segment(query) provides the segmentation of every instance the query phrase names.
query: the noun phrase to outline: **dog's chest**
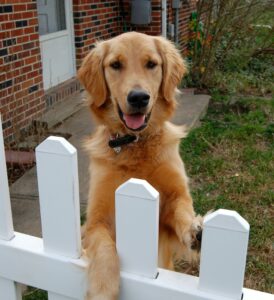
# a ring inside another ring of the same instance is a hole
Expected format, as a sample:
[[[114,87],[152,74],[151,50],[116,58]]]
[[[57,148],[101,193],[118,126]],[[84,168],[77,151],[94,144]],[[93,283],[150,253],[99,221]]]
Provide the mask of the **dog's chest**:
[[[123,173],[127,173],[130,176],[140,178],[146,178],[160,163],[162,159],[162,152],[159,148],[161,147],[155,143],[150,143],[140,142],[139,144],[135,143],[122,148],[120,153],[116,155],[114,162],[118,170]]]

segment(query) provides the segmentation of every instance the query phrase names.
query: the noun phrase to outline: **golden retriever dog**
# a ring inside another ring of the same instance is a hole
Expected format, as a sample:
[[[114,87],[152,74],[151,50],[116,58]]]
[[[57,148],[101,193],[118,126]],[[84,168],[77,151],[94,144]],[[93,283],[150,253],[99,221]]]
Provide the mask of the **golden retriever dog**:
[[[175,254],[190,258],[196,250],[201,238],[202,218],[196,216],[194,211],[185,170],[178,151],[180,139],[185,135],[183,129],[168,122],[174,111],[176,106],[175,94],[176,88],[182,77],[186,72],[186,66],[178,51],[172,43],[161,37],[156,37],[134,32],[129,32],[108,40],[98,42],[92,50],[83,61],[78,73],[79,78],[88,93],[90,109],[98,125],[96,131],[86,145],[91,158],[89,200],[83,242],[89,261],[88,277],[89,285],[88,299],[97,300],[108,300],[117,299],[119,291],[119,260],[116,249],[115,240],[115,215],[114,200],[115,190],[123,183],[131,178],[139,178],[148,181],[160,194],[159,266],[173,270],[173,259]]]

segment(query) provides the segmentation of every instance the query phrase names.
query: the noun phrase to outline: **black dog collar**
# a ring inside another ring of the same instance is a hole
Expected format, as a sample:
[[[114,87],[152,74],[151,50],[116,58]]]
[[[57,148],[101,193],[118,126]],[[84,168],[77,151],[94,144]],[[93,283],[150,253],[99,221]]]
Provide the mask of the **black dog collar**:
[[[138,137],[135,135],[131,135],[127,134],[127,135],[121,137],[117,134],[116,136],[111,136],[111,137],[108,144],[109,146],[109,147],[113,148],[116,153],[119,153],[121,150],[121,146],[129,144],[138,140]]]

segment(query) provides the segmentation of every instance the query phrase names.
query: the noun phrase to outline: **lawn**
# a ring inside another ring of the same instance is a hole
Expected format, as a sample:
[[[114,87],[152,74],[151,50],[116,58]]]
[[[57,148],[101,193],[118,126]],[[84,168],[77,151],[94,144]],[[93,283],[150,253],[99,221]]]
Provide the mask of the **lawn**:
[[[197,213],[203,214],[212,209],[224,208],[238,211],[250,224],[251,228],[245,280],[245,287],[274,293],[274,256],[273,252],[274,214],[274,99],[250,98],[233,99],[227,96],[214,95],[212,99],[208,112],[200,127],[193,130],[181,143],[181,152],[188,174],[191,179],[192,196]]]

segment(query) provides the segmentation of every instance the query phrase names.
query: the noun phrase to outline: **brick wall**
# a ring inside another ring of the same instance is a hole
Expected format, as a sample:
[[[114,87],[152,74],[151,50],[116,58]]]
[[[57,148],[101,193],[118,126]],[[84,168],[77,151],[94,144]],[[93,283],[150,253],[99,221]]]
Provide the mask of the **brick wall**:
[[[152,12],[152,16],[151,23],[147,25],[136,25],[130,24],[130,17],[131,13],[130,0],[125,0],[121,2],[123,2],[123,6],[120,5],[121,19],[121,30],[122,32],[129,31],[136,31],[152,35],[161,35],[162,30],[161,27],[161,15],[162,9],[161,4],[161,0],[152,0],[151,4]]]
[[[107,39],[116,35],[120,33],[119,18],[119,8],[118,4],[120,2],[116,0],[104,1],[88,0],[90,1],[82,0],[73,0],[73,9],[75,37],[76,64],[78,68],[83,58],[85,57],[92,47],[92,46],[97,39]]]
[[[0,109],[2,117],[4,137],[8,140],[22,128],[28,125],[34,117],[40,114],[44,110],[42,68],[39,44],[38,23],[36,5],[33,1],[6,1],[6,3],[17,2],[13,4],[1,5],[0,10],[0,105]]]

